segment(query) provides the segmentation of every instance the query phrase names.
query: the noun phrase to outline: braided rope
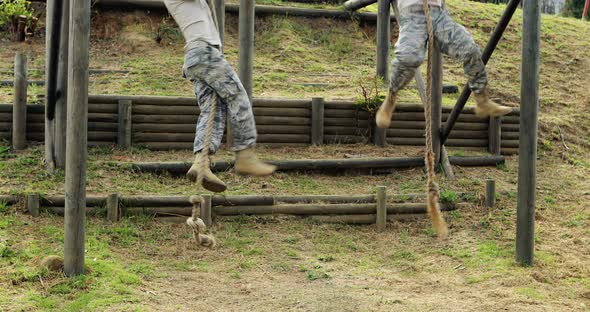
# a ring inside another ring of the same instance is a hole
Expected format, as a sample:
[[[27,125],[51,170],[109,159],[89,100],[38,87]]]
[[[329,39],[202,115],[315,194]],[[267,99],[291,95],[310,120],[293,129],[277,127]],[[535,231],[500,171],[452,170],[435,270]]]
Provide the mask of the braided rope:
[[[206,227],[203,221],[199,216],[203,201],[202,196],[191,196],[189,200],[193,207],[191,216],[185,222],[193,229],[193,237],[197,245],[200,246],[212,248],[216,246],[216,241],[213,236],[202,234],[206,231]],[[201,156],[199,166],[199,170],[201,174],[197,174],[197,185],[201,187],[204,177],[203,173],[208,170],[210,165],[209,154],[217,107],[218,99],[217,94],[214,89],[210,101],[211,101],[209,117],[207,123]],[[218,27],[217,22],[217,18],[214,5],[211,0],[208,2],[216,28]]]
[[[439,201],[440,195],[439,186],[436,181],[436,176],[433,146],[431,117],[432,115],[432,100],[431,96],[432,86],[432,59],[434,52],[434,42],[435,42],[431,12],[428,4],[428,0],[423,0],[423,5],[427,21],[428,39],[428,60],[427,67],[426,100],[424,112],[425,116],[426,145],[425,148],[425,163],[428,177],[427,186],[427,210],[431,218],[435,230],[439,238],[445,238],[448,234],[448,229],[446,223],[441,214]]]
[[[193,232],[193,238],[198,246],[212,248],[216,246],[216,239],[211,235],[205,235],[206,230],[206,226],[202,219],[199,217],[200,213],[200,209],[203,204],[203,197],[194,195],[189,198],[189,202],[193,205],[192,213],[191,217],[187,219],[186,223],[192,228]]]

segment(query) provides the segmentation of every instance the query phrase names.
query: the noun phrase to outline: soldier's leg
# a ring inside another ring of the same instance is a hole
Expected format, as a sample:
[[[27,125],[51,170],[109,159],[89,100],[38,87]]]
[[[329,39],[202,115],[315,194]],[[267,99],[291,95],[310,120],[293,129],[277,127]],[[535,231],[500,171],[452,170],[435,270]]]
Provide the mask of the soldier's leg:
[[[256,143],[257,136],[254,118],[250,101],[244,88],[235,72],[217,49],[212,46],[208,45],[201,48],[197,54],[200,61],[198,65],[190,68],[186,71],[189,78],[196,77],[200,78],[216,93],[223,103],[227,110],[232,128],[234,149],[237,153],[235,168],[237,172],[242,174],[263,176],[271,174],[277,167],[268,165],[259,161],[251,149]]]
[[[210,171],[210,155],[215,153],[219,148],[222,139],[225,126],[226,108],[213,89],[208,86],[203,80],[199,79],[194,79],[195,93],[201,111],[197,123],[193,150],[195,154],[195,158],[193,164],[186,175],[193,181],[202,181],[202,186],[206,189],[213,192],[222,192],[226,190],[226,184]],[[210,118],[214,118],[213,127],[211,130],[211,137],[208,148],[208,153],[204,155],[203,150]],[[218,101],[214,112],[212,111],[213,101]]]
[[[193,146],[193,150],[195,153],[199,152],[203,149],[208,125],[210,118],[214,115],[214,118],[210,144],[208,148],[210,154],[214,154],[219,149],[225,128],[225,122],[227,109],[225,105],[212,88],[207,85],[202,79],[197,79],[194,81],[195,87],[195,93],[200,109],[200,113],[196,127],[196,132]],[[212,113],[212,104],[214,100],[217,101],[215,114]]]
[[[463,61],[464,71],[468,79],[469,88],[474,92],[474,97],[477,104],[475,113],[479,116],[500,116],[510,113],[511,108],[497,104],[489,99],[487,88],[488,80],[487,72],[484,64],[481,58],[481,52],[478,45],[474,42],[473,38],[467,29],[453,20],[448,11],[443,9],[434,11],[433,19],[433,23],[435,30],[435,36],[441,47],[441,52],[446,54],[456,59]]]
[[[376,123],[379,128],[388,128],[390,124],[397,100],[397,93],[413,79],[415,72],[424,61],[425,57],[425,49],[428,36],[425,15],[420,6],[413,6],[401,10],[398,20],[399,26],[399,38],[394,47],[395,57],[392,63],[392,71],[389,91],[385,100],[378,110],[376,117]]]
[[[199,78],[212,89],[215,91],[221,100],[226,106],[232,128],[233,138],[233,149],[237,151],[255,146],[257,136],[254,118],[250,101],[245,90],[235,72],[224,58],[222,54],[213,46],[208,45],[201,48],[198,52],[200,63],[186,70],[189,79]]]

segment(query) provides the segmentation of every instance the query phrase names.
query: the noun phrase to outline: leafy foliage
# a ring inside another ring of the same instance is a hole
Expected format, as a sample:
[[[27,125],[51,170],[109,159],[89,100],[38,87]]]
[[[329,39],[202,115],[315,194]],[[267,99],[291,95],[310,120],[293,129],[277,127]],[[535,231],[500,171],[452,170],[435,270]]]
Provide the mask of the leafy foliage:
[[[22,15],[27,17],[28,21],[32,16],[32,10],[30,7],[30,2],[25,0],[6,0],[0,3],[0,27],[4,26],[5,24],[14,25],[17,18]]]

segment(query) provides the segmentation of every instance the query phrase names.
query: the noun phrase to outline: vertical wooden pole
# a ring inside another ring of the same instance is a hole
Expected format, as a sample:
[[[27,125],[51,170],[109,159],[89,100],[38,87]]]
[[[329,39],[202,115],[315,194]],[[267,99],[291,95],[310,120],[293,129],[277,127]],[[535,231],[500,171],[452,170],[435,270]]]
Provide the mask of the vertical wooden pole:
[[[62,9],[63,1],[59,0],[47,0],[46,13],[46,76],[46,83],[45,132],[45,159],[48,170],[53,171],[56,165],[55,152],[55,111],[57,83],[58,55],[60,40],[60,29],[62,14]]]
[[[224,40],[225,24],[225,0],[214,0],[215,10],[216,13],[217,27],[219,34],[220,40],[222,44],[222,46],[225,44]],[[223,47],[222,50],[223,52]]]
[[[27,195],[27,209],[29,213],[30,214],[34,217],[38,217],[40,214],[40,199],[39,194],[31,194]]]
[[[59,48],[57,74],[56,95],[54,139],[55,166],[58,168],[65,168],[66,140],[67,118],[67,81],[68,59],[69,20],[70,0],[62,0],[62,15],[60,29]]]
[[[14,100],[12,112],[13,114],[12,143],[14,150],[23,150],[26,146],[26,128],[27,110],[26,106],[27,102],[27,60],[25,54],[21,52],[17,52],[15,57],[14,70]]]
[[[119,195],[116,193],[112,193],[114,194],[109,194],[107,198],[107,220],[112,221],[110,222],[115,222],[119,220]]]
[[[431,106],[432,110],[431,121],[432,128],[433,150],[435,154],[435,164],[440,164],[441,140],[442,110],[442,92],[443,70],[443,63],[439,45],[435,39],[433,58],[431,62],[433,71],[431,84]]]
[[[501,155],[501,117],[489,117],[488,136],[489,142],[488,147],[488,151],[492,154],[497,155]]]
[[[203,201],[202,205],[201,206],[200,216],[203,221],[208,228],[212,225],[212,196],[210,195],[202,195]]]
[[[386,195],[386,186],[378,186],[376,196],[376,223],[378,231],[384,231],[386,227],[387,214]]]
[[[18,19],[17,34],[17,41],[20,42],[24,42],[25,40],[26,35],[25,31],[27,19],[28,18],[24,15],[19,15],[17,21]]]
[[[377,76],[381,77],[384,81],[388,81],[389,56],[390,42],[390,30],[391,26],[390,19],[390,0],[378,0],[377,26],[376,47],[376,57],[377,69],[376,67]]]
[[[68,88],[66,166],[65,188],[66,190],[65,211],[64,271],[66,275],[71,276],[84,273],[85,230],[86,184],[88,96],[89,31],[90,27],[90,2],[85,0],[71,0],[68,64]]]
[[[255,5],[255,0],[240,0],[239,11],[239,46],[238,75],[251,101],[252,99],[252,81],[253,69],[254,47],[254,39],[255,13],[254,9]]]
[[[519,160],[516,243],[516,259],[522,265],[532,265],[534,257],[534,230],[535,208],[536,172],[537,146],[538,116],[539,84],[540,47],[540,7],[538,1],[524,1],[523,16],[523,32],[521,77],[521,106],[519,140]]]
[[[447,151],[444,145],[442,146],[441,147],[441,163],[447,180],[455,180],[455,177],[454,172],[451,165]]]
[[[485,204],[486,208],[493,208],[495,205],[496,195],[495,184],[495,180],[491,179],[487,179],[489,180],[486,180],[486,193]]]
[[[132,107],[132,101],[127,99],[118,101],[118,137],[117,144],[120,149],[129,149],[131,145]]]
[[[312,100],[312,107],[311,142],[312,145],[319,145],[323,144],[324,138],[324,101],[323,97],[313,97]]]
[[[380,147],[384,147],[386,144],[386,129],[379,128],[375,126],[374,128],[373,141],[374,145]]]

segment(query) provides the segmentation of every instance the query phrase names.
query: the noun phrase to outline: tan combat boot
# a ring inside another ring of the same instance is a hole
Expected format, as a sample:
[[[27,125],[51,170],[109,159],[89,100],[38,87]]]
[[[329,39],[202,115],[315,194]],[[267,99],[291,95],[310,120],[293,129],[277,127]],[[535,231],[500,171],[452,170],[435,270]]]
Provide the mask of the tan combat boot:
[[[492,101],[489,97],[485,88],[481,93],[474,93],[474,97],[477,104],[475,111],[476,116],[481,117],[488,117],[486,116],[496,117],[505,115],[511,112],[512,108],[506,106],[500,105]]]
[[[202,187],[212,192],[224,192],[227,187],[223,181],[222,181],[211,172],[210,167],[210,159],[208,155],[204,155],[201,153],[195,153],[195,159],[193,164],[187,173],[187,177],[193,182],[198,181],[199,177],[202,177]],[[203,169],[203,164],[204,166],[205,169]]]
[[[389,128],[391,121],[392,116],[395,109],[397,99],[397,95],[395,92],[389,91],[387,96],[385,100],[382,104],[377,112],[376,117],[376,124],[378,128]]]
[[[237,173],[244,175],[257,176],[266,176],[272,174],[276,170],[276,166],[267,164],[260,161],[255,154],[252,148],[248,148],[237,152],[235,166],[234,166]]]

